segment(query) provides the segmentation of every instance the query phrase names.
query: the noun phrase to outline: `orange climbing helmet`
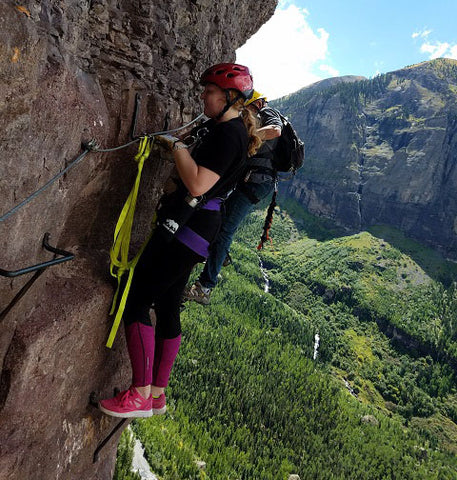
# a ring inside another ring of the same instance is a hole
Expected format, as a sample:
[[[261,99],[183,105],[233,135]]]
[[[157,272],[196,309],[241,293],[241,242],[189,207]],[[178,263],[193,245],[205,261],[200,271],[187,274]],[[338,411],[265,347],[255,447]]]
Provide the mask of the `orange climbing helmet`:
[[[205,85],[208,83],[212,83],[224,90],[237,90],[245,100],[251,99],[253,92],[253,79],[248,67],[239,64],[231,63],[221,63],[212,66],[205,70],[200,79],[200,84]]]

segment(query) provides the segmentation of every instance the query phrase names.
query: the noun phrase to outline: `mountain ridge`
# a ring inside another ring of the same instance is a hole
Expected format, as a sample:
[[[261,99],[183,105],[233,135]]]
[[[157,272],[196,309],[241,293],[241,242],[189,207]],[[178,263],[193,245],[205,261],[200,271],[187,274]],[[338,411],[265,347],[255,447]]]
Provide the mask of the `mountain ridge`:
[[[288,196],[296,199],[315,215],[331,219],[351,232],[360,231],[372,225],[385,224],[398,228],[406,234],[438,249],[453,259],[457,259],[457,169],[457,61],[449,59],[436,59],[377,76],[368,80],[334,82],[328,87],[315,84],[270,103],[291,119],[299,135],[305,142],[307,152],[304,167],[284,189]]]

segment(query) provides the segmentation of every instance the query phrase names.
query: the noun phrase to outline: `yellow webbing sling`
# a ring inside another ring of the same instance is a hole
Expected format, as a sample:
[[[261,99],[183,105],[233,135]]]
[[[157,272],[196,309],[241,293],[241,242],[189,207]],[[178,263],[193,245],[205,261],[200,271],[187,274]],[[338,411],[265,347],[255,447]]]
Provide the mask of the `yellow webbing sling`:
[[[113,245],[110,250],[110,272],[113,277],[117,278],[117,288],[113,300],[110,315],[115,314],[118,297],[120,292],[121,278],[124,273],[128,271],[128,278],[122,294],[108,339],[106,344],[107,348],[111,348],[119,326],[124,311],[127,298],[132,280],[134,269],[150,237],[145,241],[133,259],[129,261],[128,258],[132,227],[135,209],[142,171],[145,160],[149,157],[154,140],[145,136],[141,139],[138,152],[134,159],[138,164],[138,170],[134,185],[123,207],[115,229]]]

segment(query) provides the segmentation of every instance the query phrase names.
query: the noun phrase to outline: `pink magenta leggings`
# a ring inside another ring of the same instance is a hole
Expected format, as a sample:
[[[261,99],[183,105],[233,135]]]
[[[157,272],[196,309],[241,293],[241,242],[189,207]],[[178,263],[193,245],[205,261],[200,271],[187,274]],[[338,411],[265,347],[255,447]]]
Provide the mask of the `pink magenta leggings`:
[[[195,264],[202,260],[200,256],[176,240],[167,243],[158,235],[154,235],[144,251],[135,269],[131,287],[124,314],[124,319],[128,349],[132,367],[132,385],[138,386],[154,385],[160,387],[167,386],[170,373],[181,343],[181,329],[180,314],[182,293]],[[151,320],[150,311],[153,307],[156,319],[155,326]]]

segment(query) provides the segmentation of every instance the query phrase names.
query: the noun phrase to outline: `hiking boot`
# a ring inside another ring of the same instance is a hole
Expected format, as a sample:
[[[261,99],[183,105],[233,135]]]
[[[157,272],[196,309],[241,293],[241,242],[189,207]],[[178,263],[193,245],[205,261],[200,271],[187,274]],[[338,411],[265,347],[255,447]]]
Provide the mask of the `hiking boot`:
[[[224,267],[226,267],[232,264],[233,263],[230,255],[228,251],[227,254],[222,265]]]
[[[167,410],[166,403],[166,398],[164,393],[162,393],[159,397],[155,398],[156,397],[152,397],[152,409],[153,415],[160,415],[165,414],[166,410]]]
[[[123,418],[145,417],[149,417],[153,415],[152,407],[153,401],[152,396],[145,400],[138,392],[135,387],[131,386],[128,390],[121,392],[113,398],[102,400],[99,403],[99,409],[104,413],[111,416]]]
[[[203,287],[199,281],[197,281],[189,289],[184,292],[184,298],[187,300],[194,301],[201,304],[207,305],[210,303],[210,299],[211,289]]]

